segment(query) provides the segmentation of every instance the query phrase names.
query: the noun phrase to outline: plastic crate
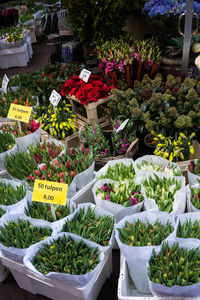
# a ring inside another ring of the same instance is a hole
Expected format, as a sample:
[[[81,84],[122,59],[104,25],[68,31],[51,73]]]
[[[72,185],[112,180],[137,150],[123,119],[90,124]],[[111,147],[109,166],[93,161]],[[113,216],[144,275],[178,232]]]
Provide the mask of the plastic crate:
[[[3,264],[9,268],[16,281],[20,288],[24,289],[28,291],[33,294],[40,294],[55,300],[95,300],[97,297],[103,285],[107,278],[111,276],[112,270],[112,251],[110,251],[108,255],[105,256],[103,265],[101,269],[96,273],[91,281],[85,286],[81,288],[77,288],[62,282],[54,280],[49,278],[45,278],[39,275],[37,275],[33,272],[25,268],[23,264],[17,263],[7,258],[2,255],[1,258]]]
[[[151,294],[147,294],[139,293],[136,289],[132,280],[129,274],[129,272],[127,264],[125,258],[121,254],[120,261],[120,272],[118,282],[118,300],[150,300],[157,299],[168,300],[170,299],[179,300],[188,299],[186,300],[193,299],[191,300],[198,299],[200,298],[198,297],[186,297],[188,298],[180,297],[158,297],[154,296]]]

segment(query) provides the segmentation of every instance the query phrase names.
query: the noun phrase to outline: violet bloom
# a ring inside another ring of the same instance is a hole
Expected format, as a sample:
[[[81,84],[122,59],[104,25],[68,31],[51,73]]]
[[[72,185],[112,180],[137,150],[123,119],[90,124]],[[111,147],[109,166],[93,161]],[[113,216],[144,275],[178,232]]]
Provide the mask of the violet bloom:
[[[97,140],[98,142],[100,139],[100,137],[98,137]]]
[[[196,165],[194,168],[194,173],[196,173],[197,167]]]
[[[103,57],[102,60],[102,62],[106,64],[107,62],[107,61],[106,57]]]
[[[138,202],[136,198],[132,197],[131,200],[131,202],[133,206],[137,204]]]
[[[101,155],[105,155],[105,152],[101,151],[100,153]]]
[[[95,128],[93,128],[94,133],[96,134],[97,133]]]
[[[105,185],[103,185],[102,187],[101,185],[101,191],[102,189],[105,193],[106,191],[107,190]]]
[[[104,69],[105,67],[104,63],[100,62],[99,65],[99,67]]]
[[[198,199],[198,195],[196,194],[194,198],[196,201]]]
[[[189,165],[188,171],[189,170],[191,172],[193,164],[192,161],[191,161]]]
[[[107,153],[108,151],[107,147],[106,149],[105,147],[104,152]]]
[[[130,145],[130,143],[125,144],[126,147],[129,147]]]

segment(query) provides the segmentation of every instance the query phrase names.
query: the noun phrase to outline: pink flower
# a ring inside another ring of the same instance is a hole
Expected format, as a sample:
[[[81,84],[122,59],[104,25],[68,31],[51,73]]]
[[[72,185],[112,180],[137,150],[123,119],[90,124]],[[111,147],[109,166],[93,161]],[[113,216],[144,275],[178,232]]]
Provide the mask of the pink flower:
[[[133,197],[131,198],[131,202],[133,206],[138,203],[137,199]]]
[[[100,188],[105,192],[106,192],[106,187],[104,185]]]
[[[109,195],[105,195],[105,200],[108,200],[109,202],[109,198],[110,196]]]
[[[62,178],[64,177],[64,173],[62,172],[60,172],[59,177]]]
[[[198,195],[196,193],[195,198],[196,201],[198,199]]]

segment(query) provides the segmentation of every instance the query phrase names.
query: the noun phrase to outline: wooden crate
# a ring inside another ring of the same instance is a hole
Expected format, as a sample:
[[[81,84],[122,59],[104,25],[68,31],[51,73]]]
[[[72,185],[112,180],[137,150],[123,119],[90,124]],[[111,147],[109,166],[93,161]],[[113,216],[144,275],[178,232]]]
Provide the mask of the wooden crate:
[[[79,133],[79,129],[83,127],[85,123],[80,120],[77,119],[75,124],[76,132],[69,136],[64,139],[66,140],[58,140],[66,146],[71,148],[76,147],[80,145]],[[42,129],[41,130],[41,143],[42,141],[54,138],[56,137],[52,136],[48,133]]]
[[[79,100],[74,96],[67,96],[67,100],[68,98],[70,101],[70,103],[77,118],[87,123],[91,123],[94,124],[95,122],[100,123],[104,122],[108,120],[108,115],[105,115],[101,117],[98,117],[98,112],[97,110],[99,106],[104,104],[108,102],[112,99],[112,96],[108,96],[107,98],[103,99],[99,99],[98,102],[93,102],[89,103],[86,105],[85,106],[81,104]],[[80,114],[77,107],[77,103],[81,105],[85,110],[86,114],[86,117]]]

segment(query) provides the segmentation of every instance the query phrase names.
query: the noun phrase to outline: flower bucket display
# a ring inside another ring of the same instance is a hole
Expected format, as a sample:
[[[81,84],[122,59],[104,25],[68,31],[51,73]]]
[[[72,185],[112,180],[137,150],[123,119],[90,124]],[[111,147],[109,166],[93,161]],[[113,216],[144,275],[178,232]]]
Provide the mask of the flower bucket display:
[[[146,264],[152,252],[152,249],[157,249],[163,241],[169,238],[174,229],[175,223],[174,216],[164,212],[142,212],[131,216],[127,216],[119,223],[115,227],[115,234],[116,240],[122,253],[126,260],[128,265],[130,275],[135,285],[137,290],[141,293],[150,293],[146,271]]]
[[[179,214],[184,213],[186,205],[186,197],[185,178],[182,176],[176,177],[172,177],[166,174],[160,174],[158,177],[155,173],[151,175],[148,175],[143,178],[142,183],[142,192],[144,193],[145,199],[144,204],[145,210],[152,211],[164,211],[178,215]]]
[[[173,239],[163,244],[157,249],[153,250],[151,255],[147,264],[146,271],[148,275],[149,286],[152,294],[157,297],[179,297],[183,298],[188,297],[199,297],[200,295],[199,269],[199,260],[200,256],[198,247],[190,245],[183,241],[178,243],[176,239]],[[167,265],[168,269],[166,271],[166,261],[170,262]],[[173,261],[180,262],[177,264],[173,263]]]
[[[35,273],[39,275],[47,278],[51,278],[58,281],[70,284],[71,286],[78,287],[83,287],[92,279],[95,274],[100,268],[103,262],[104,255],[101,249],[97,244],[82,238],[74,234],[70,233],[61,233],[51,237],[40,243],[36,246],[31,249],[24,258],[24,265]],[[62,253],[62,263],[61,266],[58,262],[58,254],[60,257]],[[41,267],[41,258],[45,258],[45,264]],[[51,262],[50,257],[52,256],[53,260]],[[73,265],[75,266],[73,270]]]
[[[0,248],[4,255],[15,261],[22,262],[24,256],[28,251],[28,250],[32,245],[37,243],[42,240],[52,235],[53,230],[53,226],[49,223],[43,220],[38,221],[32,220],[23,214],[17,214],[13,215],[5,214],[0,221]]]
[[[118,182],[108,179],[102,179],[97,181],[94,185],[92,190],[95,200],[95,204],[112,213],[115,217],[118,223],[124,216],[133,214],[141,211],[144,201],[144,197],[141,191],[141,184],[137,183],[130,180],[126,180]]]

